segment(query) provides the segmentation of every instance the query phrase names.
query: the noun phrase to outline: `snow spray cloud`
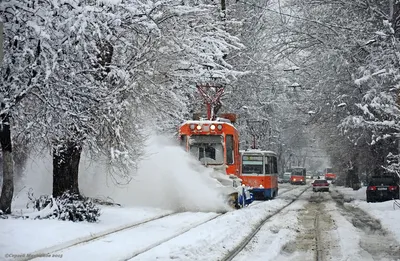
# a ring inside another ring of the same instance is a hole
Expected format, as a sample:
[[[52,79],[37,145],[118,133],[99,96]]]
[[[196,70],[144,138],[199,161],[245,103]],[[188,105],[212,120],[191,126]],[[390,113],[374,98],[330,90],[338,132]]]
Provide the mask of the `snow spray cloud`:
[[[195,211],[214,212],[227,211],[229,208],[220,193],[220,191],[217,187],[217,181],[211,177],[211,170],[201,165],[200,163],[172,141],[162,136],[152,136],[148,141],[145,159],[140,162],[138,171],[133,180],[127,185],[123,187],[107,184],[106,179],[106,174],[102,173],[99,168],[93,165],[88,169],[80,170],[87,174],[91,170],[97,169],[95,175],[86,175],[80,181],[80,187],[83,193],[87,196],[107,196],[112,198],[115,202],[131,206],[144,206],[164,208],[180,211]]]
[[[13,200],[14,207],[21,208],[19,207],[25,206],[28,200],[28,192],[33,194],[36,198],[42,195],[50,195],[52,192],[52,158],[50,154],[44,153],[40,155],[30,155],[27,161],[22,177],[16,181]]]

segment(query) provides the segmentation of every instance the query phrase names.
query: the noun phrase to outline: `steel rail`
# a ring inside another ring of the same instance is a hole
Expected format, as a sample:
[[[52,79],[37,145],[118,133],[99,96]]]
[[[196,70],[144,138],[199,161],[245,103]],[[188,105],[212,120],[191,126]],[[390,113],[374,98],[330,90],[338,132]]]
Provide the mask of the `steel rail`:
[[[299,196],[300,196],[306,191],[310,188],[310,186],[306,186],[308,187],[302,191],[299,195],[281,208],[277,210],[273,213],[269,215],[268,215],[262,220],[258,223],[258,224],[249,235],[242,240],[236,248],[231,251],[224,257],[219,261],[230,261],[238,255],[248,244],[255,236],[266,223],[268,221],[273,217],[281,212],[286,208],[298,200]]]

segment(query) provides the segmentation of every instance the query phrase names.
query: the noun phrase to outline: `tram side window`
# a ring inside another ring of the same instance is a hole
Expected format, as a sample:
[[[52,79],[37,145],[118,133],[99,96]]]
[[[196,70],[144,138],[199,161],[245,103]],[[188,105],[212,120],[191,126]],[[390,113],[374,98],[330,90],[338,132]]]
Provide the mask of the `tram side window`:
[[[274,174],[278,173],[278,172],[277,158],[276,157],[272,157],[272,163],[273,161],[272,168],[272,173]]]
[[[269,157],[265,157],[265,174],[271,174],[271,158]]]
[[[234,162],[234,146],[233,135],[226,135],[226,150],[227,156],[226,154],[227,164],[233,164]]]

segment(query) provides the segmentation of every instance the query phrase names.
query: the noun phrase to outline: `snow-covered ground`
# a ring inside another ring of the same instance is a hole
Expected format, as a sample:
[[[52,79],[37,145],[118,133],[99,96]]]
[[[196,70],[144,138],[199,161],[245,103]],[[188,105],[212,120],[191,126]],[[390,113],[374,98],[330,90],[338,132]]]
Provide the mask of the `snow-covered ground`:
[[[362,249],[363,245],[371,246],[374,242],[367,242],[363,239],[368,234],[355,224],[353,219],[362,216],[364,212],[356,213],[360,209],[378,220],[386,230],[392,233],[395,241],[400,242],[400,208],[393,208],[393,201],[378,203],[366,203],[365,198],[365,187],[357,191],[347,188],[331,186],[331,193],[314,193],[309,189],[301,194],[308,186],[295,186],[288,184],[279,184],[279,194],[276,199],[263,202],[255,202],[245,209],[229,211],[225,214],[219,213],[226,208],[209,178],[207,171],[178,147],[172,145],[168,141],[156,139],[149,146],[150,157],[143,161],[135,178],[130,184],[122,187],[109,184],[101,166],[85,165],[85,160],[81,169],[84,174],[80,181],[81,189],[84,195],[110,197],[123,206],[108,207],[102,206],[100,220],[96,223],[24,219],[0,219],[0,260],[26,260],[29,254],[36,256],[35,260],[146,260],[200,260],[209,261],[220,260],[239,245],[266,217],[270,217],[257,234],[240,254],[234,258],[238,261],[250,259],[254,261],[277,260],[306,260],[313,259],[315,248],[315,235],[319,233],[327,249],[325,253],[331,260],[373,260],[373,254],[380,255],[379,251],[371,253]],[[36,195],[51,193],[51,171],[46,162],[35,161],[30,163],[27,174],[17,187],[17,192],[13,204],[13,214],[33,212],[25,209],[27,188],[33,188]],[[343,208],[334,201],[335,193],[344,195],[347,208]],[[321,231],[317,233],[313,230],[317,218],[321,220]],[[275,215],[276,210],[283,210]],[[382,240],[378,237],[371,240]]]
[[[7,254],[17,255],[32,253],[36,255],[53,253],[56,257],[52,258],[48,256],[34,260],[59,260],[60,255],[65,260],[125,260],[150,247],[155,246],[167,239],[172,239],[136,257],[132,260],[168,260],[172,259],[185,260],[216,260],[224,256],[228,251],[233,249],[265,216],[269,215],[297,197],[305,187],[290,188],[281,188],[282,195],[274,200],[258,203],[245,209],[229,212],[201,225],[195,226],[216,216],[217,213],[184,212],[177,215],[170,216],[129,229],[119,233],[103,237],[92,242],[54,252],[55,246],[64,247],[74,242],[73,240],[90,235],[94,236],[111,228],[142,221],[149,218],[167,214],[167,210],[144,208],[129,208],[109,207],[103,208],[103,214],[100,222],[96,224],[71,222],[51,220],[28,220],[16,219],[0,220],[0,255],[8,260],[16,260]],[[296,224],[296,215],[286,216],[286,221]],[[179,233],[192,226],[195,227],[180,236]],[[274,251],[278,253],[281,246],[278,243]],[[296,204],[298,209],[305,201],[301,202]]]
[[[8,254],[12,254],[17,255],[30,253],[62,243],[71,243],[79,239],[89,238],[101,232],[106,232],[121,227],[127,226],[170,213],[173,211],[151,208],[132,208],[102,207],[102,214],[98,223],[79,222],[75,223],[71,221],[18,219],[0,219],[0,260]]]
[[[103,207],[101,219],[98,223],[79,223],[51,220],[28,220],[16,219],[0,220],[0,260],[23,260],[15,257],[22,254],[48,255],[34,260],[71,260],[212,260],[219,260],[236,247],[256,226],[259,222],[296,198],[297,200],[279,213],[271,217],[245,249],[234,260],[295,260],[303,258],[312,258],[312,248],[305,252],[298,250],[289,254],[287,249],[295,248],[296,237],[308,231],[304,226],[304,214],[310,211],[307,207],[311,199],[320,198],[326,207],[325,212],[329,214],[336,225],[331,231],[323,234],[330,235],[329,239],[336,242],[337,253],[332,253],[332,260],[374,260],[360,250],[358,243],[363,237],[358,230],[340,211],[328,193],[317,194],[308,189],[302,196],[298,196],[307,186],[296,186],[281,184],[280,195],[274,200],[255,203],[249,207],[222,215],[210,212],[185,212],[155,220],[120,232],[108,235],[86,243],[68,247],[83,238],[87,240],[103,232],[129,224],[136,223],[173,212],[165,209],[137,207]],[[399,225],[400,209],[393,209],[393,202],[365,203],[365,188],[356,191],[336,186],[333,190],[343,194],[348,206],[359,207],[379,220],[385,228],[393,233],[397,241],[400,242]]]
[[[345,204],[360,208],[375,218],[379,220],[384,228],[392,232],[396,237],[400,243],[400,208],[395,205],[393,200],[387,201],[386,202],[368,203],[366,201],[366,187],[363,187],[355,192],[352,188],[336,187],[335,189],[339,192],[344,195]],[[396,201],[400,204],[400,200]]]

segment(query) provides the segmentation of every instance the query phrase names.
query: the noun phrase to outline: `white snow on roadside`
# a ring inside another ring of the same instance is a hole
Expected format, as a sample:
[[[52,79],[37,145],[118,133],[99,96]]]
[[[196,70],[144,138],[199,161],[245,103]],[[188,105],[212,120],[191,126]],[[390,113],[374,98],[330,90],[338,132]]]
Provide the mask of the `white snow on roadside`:
[[[362,209],[363,210],[373,217],[379,220],[384,228],[392,233],[399,243],[400,241],[400,208],[395,206],[393,200],[384,202],[366,203],[366,187],[362,187],[360,190],[355,191],[350,188],[336,187],[339,192],[344,195],[345,201],[349,202],[345,203]],[[396,201],[400,204],[400,200]]]

